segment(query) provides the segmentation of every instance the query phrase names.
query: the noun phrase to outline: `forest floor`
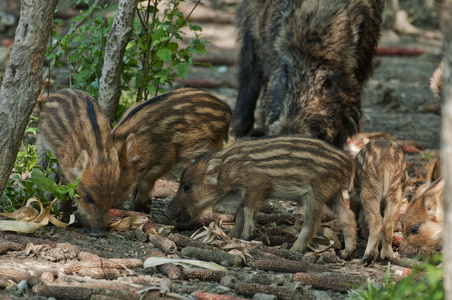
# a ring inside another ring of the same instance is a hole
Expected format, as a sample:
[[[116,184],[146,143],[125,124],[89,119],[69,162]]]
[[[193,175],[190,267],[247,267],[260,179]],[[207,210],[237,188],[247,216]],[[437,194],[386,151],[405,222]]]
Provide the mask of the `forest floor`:
[[[316,242],[317,249],[302,255],[291,254],[287,251],[294,239],[291,228],[295,221],[293,204],[280,201],[265,208],[258,220],[261,235],[253,242],[230,241],[222,234],[230,229],[233,219],[227,212],[215,215],[211,220],[204,220],[203,234],[190,244],[183,238],[193,234],[196,229],[180,226],[175,227],[151,223],[160,219],[178,184],[160,180],[157,185],[147,230],[129,227],[122,231],[110,229],[106,238],[89,237],[81,228],[73,227],[61,228],[49,225],[32,234],[0,233],[0,299],[17,299],[27,297],[31,299],[87,299],[91,298],[110,299],[156,299],[163,297],[170,299],[194,299],[188,296],[198,291],[216,294],[213,299],[222,299],[219,294],[251,299],[255,293],[274,294],[279,299],[290,299],[302,296],[307,299],[346,299],[350,297],[349,288],[339,283],[344,281],[357,285],[363,285],[368,277],[378,287],[384,284],[387,264],[379,261],[367,268],[360,263],[366,244],[366,240],[358,239],[358,247],[350,259],[342,260],[333,249]],[[377,132],[389,135],[404,146],[410,180],[406,193],[405,205],[413,196],[417,187],[424,182],[429,162],[439,155],[441,122],[440,103],[429,90],[429,79],[441,60],[442,35],[433,19],[438,17],[438,8],[425,9],[414,24],[421,30],[416,34],[407,35],[395,31],[386,23],[379,46],[386,49],[402,48],[420,51],[416,56],[397,55],[377,56],[375,72],[366,85],[363,101],[362,131],[366,133]],[[236,67],[233,63],[237,55],[236,32],[233,23],[236,1],[210,1],[196,9],[192,21],[203,27],[202,38],[209,41],[206,54],[214,67],[193,67],[186,79],[178,81],[173,87],[193,86],[207,89],[226,101],[233,107],[237,94]],[[212,261],[225,268],[226,272],[212,272],[185,265],[183,269],[172,264],[155,267],[147,265],[158,258],[179,258]],[[401,265],[396,262],[391,265],[391,272],[397,282],[411,271],[412,265]],[[322,224],[340,237],[340,230],[331,215],[325,214]],[[126,211],[114,210],[111,214],[111,222],[132,215]],[[65,87],[68,81],[57,75],[53,89]],[[275,231],[281,242],[274,238],[271,247],[265,247]],[[210,237],[212,247],[206,247],[200,239]],[[401,237],[400,218],[396,227],[396,236]],[[259,294],[255,299],[272,299]],[[363,137],[358,137],[350,143],[355,144]],[[398,243],[393,245],[398,256]],[[223,221],[210,224],[216,218]],[[206,299],[197,294],[196,299]]]

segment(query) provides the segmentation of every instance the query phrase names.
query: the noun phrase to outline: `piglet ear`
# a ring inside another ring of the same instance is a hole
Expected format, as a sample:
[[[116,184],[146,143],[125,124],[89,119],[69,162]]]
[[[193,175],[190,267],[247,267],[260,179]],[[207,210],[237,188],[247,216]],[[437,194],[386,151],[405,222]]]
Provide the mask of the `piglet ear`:
[[[436,158],[433,162],[428,171],[427,177],[426,179],[428,183],[432,182],[436,180],[440,177],[441,177],[441,173],[440,160]]]
[[[219,169],[221,165],[222,161],[221,159],[211,159],[208,163],[208,164],[205,170],[205,182],[210,185],[214,185],[218,184],[218,181]]]
[[[80,154],[80,155],[76,161],[74,166],[72,169],[72,171],[75,176],[80,178],[87,165],[88,165],[89,159],[88,155],[86,150],[82,150]]]
[[[431,184],[429,190],[425,194],[424,205],[427,212],[430,217],[439,220],[443,220],[444,212],[443,201],[444,183],[444,179],[439,179]]]

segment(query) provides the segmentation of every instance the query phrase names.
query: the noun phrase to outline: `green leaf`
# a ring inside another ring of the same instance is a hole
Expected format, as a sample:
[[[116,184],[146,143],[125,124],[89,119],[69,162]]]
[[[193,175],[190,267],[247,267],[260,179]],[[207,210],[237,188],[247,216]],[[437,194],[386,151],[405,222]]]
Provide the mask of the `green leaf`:
[[[187,63],[181,63],[177,65],[176,70],[177,75],[182,79],[186,77],[189,71],[189,64]]]
[[[166,48],[162,49],[160,49],[157,53],[157,57],[163,61],[166,62],[168,62],[172,60],[172,53],[173,53],[170,49]]]
[[[47,177],[42,172],[37,169],[33,169],[31,173],[31,175],[30,180],[37,186],[42,190],[45,191],[52,193],[56,193],[55,192],[57,186],[54,181]]]
[[[152,35],[152,39],[153,43],[155,41],[160,41],[164,36],[165,38],[166,34],[164,28],[161,27],[157,29]]]
[[[202,28],[200,26],[196,25],[190,25],[190,29],[193,31],[202,31]]]

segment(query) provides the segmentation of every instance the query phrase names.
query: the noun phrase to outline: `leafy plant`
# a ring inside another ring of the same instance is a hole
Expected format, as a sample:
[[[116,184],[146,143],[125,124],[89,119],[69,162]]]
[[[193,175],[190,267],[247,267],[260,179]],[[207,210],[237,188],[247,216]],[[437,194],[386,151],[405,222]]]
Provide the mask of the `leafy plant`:
[[[436,254],[423,261],[423,263],[416,267],[412,273],[397,283],[394,282],[394,278],[391,276],[389,263],[386,273],[384,290],[379,290],[374,287],[368,278],[366,288],[359,287],[351,292],[354,296],[350,299],[370,300],[415,299],[435,300],[444,299],[444,272],[442,266],[439,266],[442,260],[442,255]]]
[[[0,211],[12,211],[25,205],[29,198],[35,198],[45,205],[49,204],[45,194],[51,193],[56,198],[62,201],[66,201],[78,195],[77,192],[78,179],[73,183],[58,186],[54,181],[46,176],[51,176],[58,175],[58,171],[54,167],[57,163],[56,158],[52,155],[50,151],[47,151],[47,163],[48,167],[45,169],[38,165],[38,159],[35,145],[22,145],[18,153],[11,175],[1,196],[0,207]],[[32,134],[36,134],[36,129],[28,127],[26,132]]]
[[[122,91],[131,91],[139,101],[165,91],[163,85],[171,85],[177,77],[183,78],[187,75],[195,53],[205,53],[205,46],[206,42],[199,39],[200,26],[195,25],[179,11],[179,4],[186,0],[174,0],[164,4],[163,0],[148,0],[145,5],[138,5],[133,25],[133,33],[124,55],[121,86]],[[52,43],[47,52],[47,59],[55,61],[61,66],[61,61],[66,60],[70,66],[71,76],[74,80],[74,87],[86,91],[97,99],[98,93],[98,85],[103,65],[104,50],[108,34],[112,25],[113,17],[110,13],[118,7],[108,3],[101,6],[90,6],[87,11],[83,11],[71,21],[71,32],[62,38],[55,30],[52,34]],[[186,34],[181,30],[186,27],[195,34],[195,38],[188,42],[182,38]],[[119,114],[124,110],[124,106],[118,106]],[[55,26],[61,25],[61,20],[57,20]],[[183,46],[182,41],[188,44]]]
[[[199,33],[203,28],[191,23],[189,16],[185,17],[178,9],[180,3],[186,0],[169,1],[162,11],[161,4],[162,0],[148,0],[147,5],[137,8],[137,16],[134,21],[133,35],[124,56],[123,89],[135,91],[138,101],[145,99],[154,94],[164,92],[162,85],[167,84],[171,86],[176,77],[185,78],[189,71],[189,67],[193,62],[193,54],[198,53],[205,54],[205,42],[199,39]],[[195,33],[195,37],[188,46],[184,48],[176,41],[182,41],[185,34],[181,29],[187,26]]]
[[[96,97],[98,94],[98,84],[103,65],[103,55],[108,33],[110,31],[113,17],[107,18],[107,14],[115,10],[117,6],[108,2],[101,6],[90,6],[87,11],[81,10],[79,15],[72,19],[71,28],[69,33],[63,37],[54,30],[52,32],[52,42],[46,53],[46,58],[61,67],[61,60],[67,61],[70,76],[74,81],[71,87],[83,90]],[[54,27],[63,25],[63,21],[57,19],[54,22]]]

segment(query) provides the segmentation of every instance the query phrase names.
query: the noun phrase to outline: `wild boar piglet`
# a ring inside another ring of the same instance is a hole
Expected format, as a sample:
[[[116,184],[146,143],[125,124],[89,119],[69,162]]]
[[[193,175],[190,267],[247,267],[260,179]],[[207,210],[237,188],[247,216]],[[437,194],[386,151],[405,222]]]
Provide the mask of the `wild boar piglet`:
[[[440,251],[442,246],[442,238],[444,218],[444,201],[443,197],[444,191],[445,181],[441,174],[439,160],[435,159],[429,170],[425,184],[421,185],[417,190],[414,199],[411,200],[402,219],[402,230],[403,236],[400,248],[401,253],[410,256],[415,255],[430,254]]]
[[[189,166],[182,174],[181,183],[176,195],[169,204],[168,213],[169,218],[178,218],[188,213],[191,218],[196,218],[218,202],[226,199],[233,193],[241,193],[242,202],[237,211],[234,227],[228,235],[245,239],[250,237],[255,228],[255,215],[266,200],[273,199],[296,201],[304,207],[304,224],[296,242],[291,249],[295,251],[304,251],[320,225],[320,214],[325,205],[333,209],[343,228],[346,248],[341,252],[344,258],[348,257],[356,247],[356,223],[353,214],[342,197],[342,191],[349,188],[354,173],[353,160],[349,155],[321,140],[305,138],[293,135],[239,140],[221,151],[201,157]]]
[[[129,194],[132,193],[131,208],[148,213],[152,202],[151,194],[155,181],[159,178],[172,172],[179,177],[182,168],[201,155],[221,150],[228,139],[231,116],[231,110],[227,103],[208,92],[200,89],[190,88],[182,88],[153,98],[143,103],[138,103],[127,110],[113,131],[113,137],[114,145],[118,152],[121,175],[119,190],[116,206],[120,207]]]
[[[110,124],[99,105],[85,92],[73,89],[62,89],[51,95],[40,114],[39,128],[40,132],[38,139],[38,151],[40,158],[40,166],[48,165],[45,156],[48,148],[57,159],[59,172],[62,176],[61,183],[66,184],[72,182],[78,177],[79,181],[78,189],[81,197],[77,200],[78,212],[90,232],[92,236],[104,236],[108,220],[108,212],[114,203],[120,175],[117,151],[113,147]]]
[[[397,214],[401,206],[407,182],[407,176],[406,165],[403,153],[401,149],[395,142],[382,138],[368,142],[355,157],[355,164],[356,172],[353,189],[350,195],[351,208],[358,217],[360,229],[365,231],[368,238],[367,246],[364,254],[363,261],[367,266],[378,257],[378,248],[381,241],[382,245],[380,255],[381,260],[394,260],[394,254],[392,248],[392,243],[394,230]]]

